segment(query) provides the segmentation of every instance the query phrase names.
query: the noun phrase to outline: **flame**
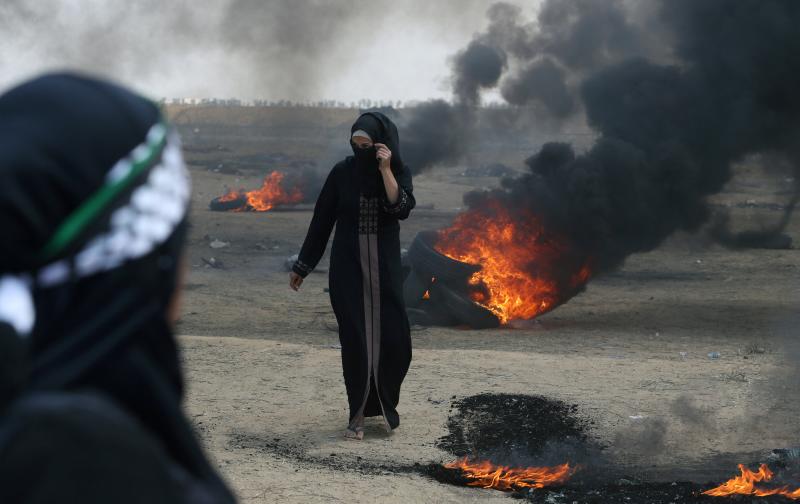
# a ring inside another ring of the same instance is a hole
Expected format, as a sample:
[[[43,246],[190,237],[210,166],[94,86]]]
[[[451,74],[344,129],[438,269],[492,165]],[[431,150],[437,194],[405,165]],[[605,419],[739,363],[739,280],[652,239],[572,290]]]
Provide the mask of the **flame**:
[[[303,201],[304,195],[300,187],[296,186],[288,188],[284,188],[284,181],[285,173],[278,171],[273,171],[265,177],[261,187],[258,189],[247,191],[242,190],[236,191],[231,191],[218,198],[218,201],[223,202],[231,201],[242,198],[246,201],[242,206],[231,210],[236,212],[247,211],[266,212],[279,205],[295,204]]]
[[[458,261],[480,265],[481,269],[472,276],[469,283],[475,288],[471,298],[493,312],[503,324],[514,319],[530,319],[557,306],[575,295],[592,275],[588,258],[578,257],[570,248],[568,240],[547,230],[534,214],[513,214],[496,199],[481,208],[470,210],[458,215],[451,227],[440,231],[435,247],[438,252]]]
[[[447,469],[460,469],[464,475],[469,481],[466,485],[507,491],[526,488],[541,488],[565,483],[577,470],[578,468],[567,463],[550,467],[513,467],[496,465],[488,461],[471,461],[466,457],[444,465]]]
[[[427,289],[423,295],[422,299],[425,300],[429,300],[430,298],[430,289]],[[436,281],[436,277],[431,277],[431,285],[435,283]]]
[[[761,464],[759,468],[756,472],[750,470],[741,463],[738,466],[741,474],[714,488],[703,492],[704,495],[716,496],[747,495],[762,497],[777,495],[781,495],[790,499],[795,500],[800,499],[800,488],[791,491],[787,486],[776,488],[757,488],[756,483],[772,481],[774,474],[766,464]]]
[[[219,197],[218,200],[220,202],[226,202],[235,200],[239,198],[241,194],[240,191],[236,191],[232,190],[230,191],[224,195]]]

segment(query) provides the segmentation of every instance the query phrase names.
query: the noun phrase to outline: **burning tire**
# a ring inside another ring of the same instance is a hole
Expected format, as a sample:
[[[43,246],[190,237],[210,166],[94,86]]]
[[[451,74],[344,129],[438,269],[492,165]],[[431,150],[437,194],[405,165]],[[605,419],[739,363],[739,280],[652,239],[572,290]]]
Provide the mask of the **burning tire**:
[[[407,316],[411,325],[428,326],[434,326],[451,327],[461,323],[453,317],[447,310],[428,301],[424,301],[420,308],[407,308]]]
[[[467,325],[475,329],[482,329],[495,328],[499,326],[500,322],[496,315],[486,308],[480,305],[468,298],[463,296],[438,282],[431,286],[431,300],[437,303],[459,323]]]
[[[407,308],[406,310],[408,319],[410,325],[427,326],[432,325],[430,319],[427,312],[421,309],[415,308]]]
[[[421,277],[417,271],[412,269],[407,276],[403,285],[403,297],[407,308],[417,308],[422,301],[424,295],[431,285],[431,279],[428,277]],[[423,280],[427,278],[427,281]]]
[[[435,277],[439,283],[463,284],[476,272],[480,270],[480,266],[464,263],[450,258],[441,254],[433,248],[436,241],[436,231],[422,231],[417,234],[408,251],[409,260],[413,268],[419,276]]]
[[[473,274],[480,270],[479,266],[458,261],[437,252],[434,247],[437,237],[436,231],[422,231],[417,234],[408,251],[408,259],[411,266],[411,272],[405,280],[403,288],[405,301],[410,321],[415,324],[445,326],[466,325],[476,329],[494,328],[500,325],[499,319],[489,310],[471,300],[466,293],[469,280]],[[426,290],[430,294],[429,299],[423,299]]]
[[[242,195],[234,199],[225,200],[221,197],[216,198],[212,200],[209,205],[210,210],[215,211],[229,211],[237,209],[244,207],[247,203],[247,199]]]

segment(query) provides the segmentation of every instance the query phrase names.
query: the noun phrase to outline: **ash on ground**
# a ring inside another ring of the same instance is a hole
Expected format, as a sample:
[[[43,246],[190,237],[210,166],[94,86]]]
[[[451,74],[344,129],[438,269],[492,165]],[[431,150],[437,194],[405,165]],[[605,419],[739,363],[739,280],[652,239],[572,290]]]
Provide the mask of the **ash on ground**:
[[[728,502],[733,503],[785,503],[790,501],[782,496],[760,497],[742,495],[719,498],[701,494],[706,490],[717,486],[721,482],[645,481],[625,476],[623,468],[613,466],[603,454],[600,445],[589,436],[592,420],[582,416],[576,406],[541,396],[502,394],[481,394],[454,401],[447,425],[449,433],[438,440],[437,446],[457,457],[487,459],[498,465],[515,466],[553,465],[568,462],[579,465],[580,469],[565,485],[511,492],[512,496],[539,504],[647,504]],[[440,464],[430,464],[419,468],[422,473],[442,483],[466,487],[469,481],[460,469],[449,469]],[[791,466],[794,461],[795,450],[775,450],[772,457]],[[770,460],[775,466],[783,468],[777,460]]]
[[[447,423],[449,433],[437,442],[437,447],[458,457],[467,456],[490,460],[495,463],[507,465],[542,465],[559,464],[568,459],[573,462],[585,459],[588,454],[597,450],[588,442],[588,431],[592,420],[581,417],[576,406],[545,397],[516,394],[491,394],[487,393],[464,398],[453,402],[451,406],[452,412]]]

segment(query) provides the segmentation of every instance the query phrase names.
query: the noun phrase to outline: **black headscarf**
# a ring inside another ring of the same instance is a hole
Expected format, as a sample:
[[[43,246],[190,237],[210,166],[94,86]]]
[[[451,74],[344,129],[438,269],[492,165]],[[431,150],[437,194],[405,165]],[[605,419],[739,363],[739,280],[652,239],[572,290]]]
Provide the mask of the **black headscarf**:
[[[359,149],[352,140],[352,134],[360,129],[369,134],[373,142],[385,144],[392,153],[391,166],[393,174],[397,177],[403,172],[404,166],[400,152],[399,134],[396,126],[384,113],[372,111],[362,114],[351,127],[351,136],[350,143],[354,153],[354,160],[359,174],[361,193],[367,196],[374,196],[380,194],[382,187],[380,174],[378,170],[377,150],[374,146],[368,149]]]
[[[164,124],[157,105],[120,87],[94,79],[73,75],[48,75],[19,86],[0,97],[0,226],[5,236],[0,242],[0,281],[10,278],[29,287],[36,319],[29,331],[4,321],[0,306],[0,347],[14,335],[28,347],[26,369],[6,378],[6,389],[19,396],[56,391],[97,390],[119,404],[160,441],[169,457],[193,477],[206,483],[226,503],[234,499],[208,463],[182,411],[183,384],[176,342],[167,321],[167,309],[176,287],[178,267],[186,233],[186,209],[188,205],[188,180],[176,135]]]

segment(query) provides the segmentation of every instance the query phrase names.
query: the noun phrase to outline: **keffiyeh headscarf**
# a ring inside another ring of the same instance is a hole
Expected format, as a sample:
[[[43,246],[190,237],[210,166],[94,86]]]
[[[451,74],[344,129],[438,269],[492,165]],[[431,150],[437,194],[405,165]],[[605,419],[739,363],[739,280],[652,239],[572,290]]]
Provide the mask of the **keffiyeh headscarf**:
[[[69,74],[48,75],[16,87],[0,98],[0,338],[13,339],[27,347],[26,377],[16,394],[53,390],[94,389],[109,395],[159,438],[172,458],[196,477],[219,486],[220,493],[230,495],[204,457],[180,408],[183,386],[176,343],[166,316],[175,289],[185,234],[190,185],[176,133],[164,122],[157,105],[120,87],[105,82]]]
[[[107,83],[69,75],[49,75],[18,87],[0,97],[0,225],[5,235],[0,242],[0,321],[9,324],[21,338],[30,339],[32,382],[55,387],[65,386],[91,367],[90,359],[79,357],[83,364],[75,364],[76,353],[110,351],[139,329],[130,320],[144,321],[165,310],[167,302],[163,281],[175,269],[179,254],[168,245],[181,234],[189,198],[189,183],[176,134],[170,131],[153,103]],[[144,265],[154,264],[151,274]]]

